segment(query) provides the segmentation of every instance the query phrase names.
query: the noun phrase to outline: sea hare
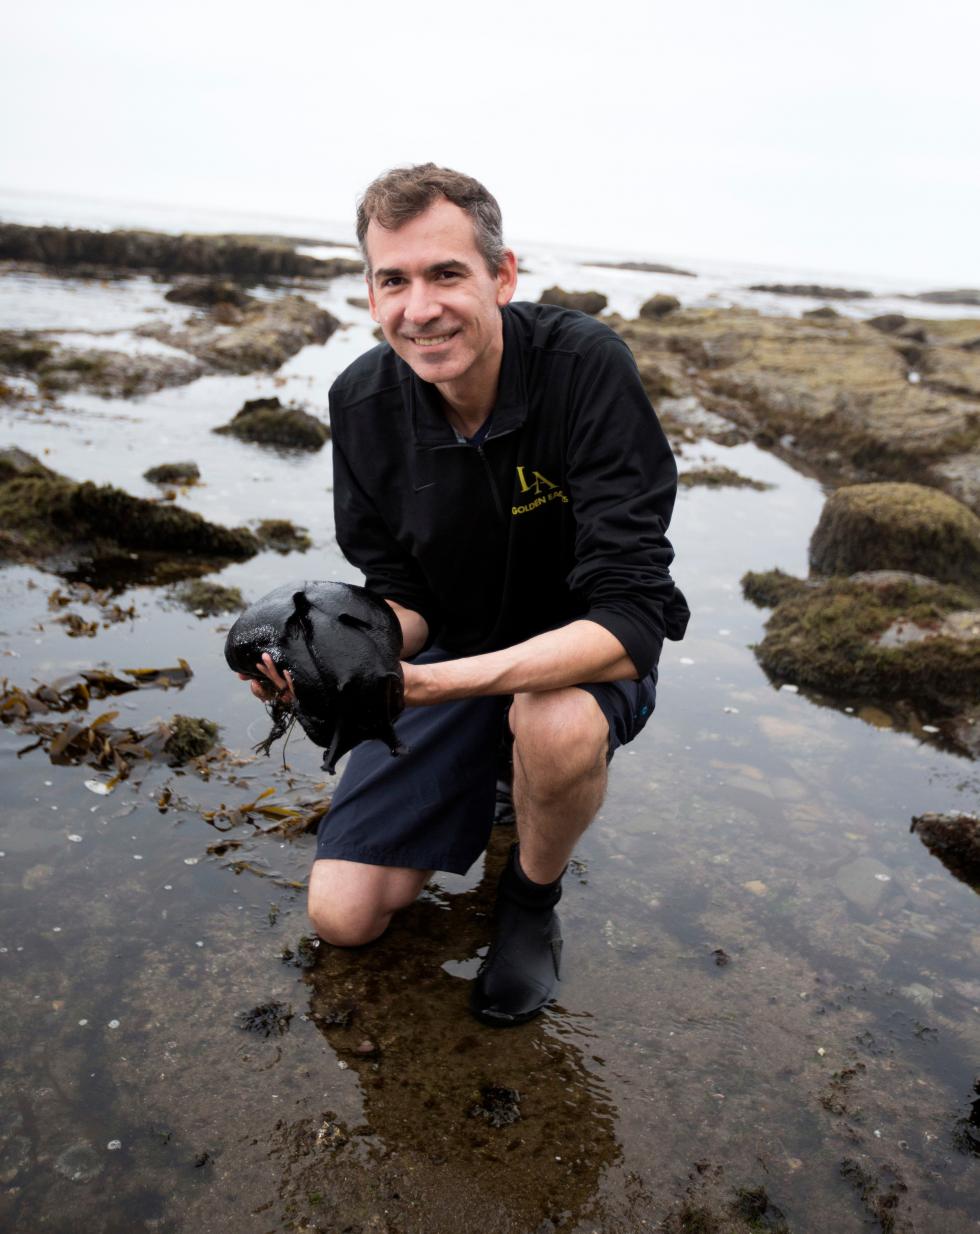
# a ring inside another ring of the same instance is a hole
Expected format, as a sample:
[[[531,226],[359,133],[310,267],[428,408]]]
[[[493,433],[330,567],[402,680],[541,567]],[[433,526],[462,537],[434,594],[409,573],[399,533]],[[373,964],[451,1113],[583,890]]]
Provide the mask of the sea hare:
[[[225,643],[225,657],[232,670],[263,681],[255,666],[267,651],[280,672],[290,670],[295,701],[289,710],[280,703],[272,703],[273,730],[259,747],[267,753],[273,741],[283,735],[293,714],[314,743],[325,749],[323,767],[333,774],[337,759],[362,741],[374,738],[386,741],[393,755],[400,752],[392,724],[403,708],[403,678],[399,661],[402,631],[390,607],[360,587],[338,582],[301,581],[281,585],[248,608],[233,624]]]

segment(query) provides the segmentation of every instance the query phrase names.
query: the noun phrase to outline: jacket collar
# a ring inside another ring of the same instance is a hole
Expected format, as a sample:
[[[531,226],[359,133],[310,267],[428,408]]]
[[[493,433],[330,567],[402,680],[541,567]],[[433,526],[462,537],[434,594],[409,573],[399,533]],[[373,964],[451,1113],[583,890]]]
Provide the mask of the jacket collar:
[[[497,437],[522,426],[527,416],[526,384],[518,335],[519,326],[506,305],[502,310],[504,346],[496,400],[492,413],[492,423],[487,440]],[[400,360],[403,371],[407,376],[407,398],[412,421],[413,435],[417,447],[428,448],[457,444],[457,438],[444,413],[440,396],[434,385],[419,378],[410,367]]]

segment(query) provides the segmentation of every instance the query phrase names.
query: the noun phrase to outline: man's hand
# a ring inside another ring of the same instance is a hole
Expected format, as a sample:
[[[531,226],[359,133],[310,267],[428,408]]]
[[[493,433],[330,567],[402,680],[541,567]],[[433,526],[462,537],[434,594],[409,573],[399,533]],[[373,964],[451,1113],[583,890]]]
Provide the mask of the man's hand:
[[[280,674],[270,654],[264,653],[260,662],[256,664],[256,670],[267,679],[268,684],[262,682],[245,674],[237,674],[241,680],[249,681],[251,692],[262,701],[267,703],[278,699],[281,703],[290,704],[295,701],[292,678],[288,668]]]

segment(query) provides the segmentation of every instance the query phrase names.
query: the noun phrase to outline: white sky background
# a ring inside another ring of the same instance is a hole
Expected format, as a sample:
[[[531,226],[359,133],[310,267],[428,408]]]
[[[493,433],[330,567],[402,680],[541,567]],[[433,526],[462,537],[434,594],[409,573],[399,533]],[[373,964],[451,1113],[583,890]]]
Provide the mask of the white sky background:
[[[342,220],[350,217],[357,194],[385,166],[431,159],[476,174],[501,200],[508,237],[634,251],[656,257],[700,257],[915,277],[947,286],[980,286],[980,3],[976,0],[719,0],[576,0],[336,4],[317,0],[176,0],[152,5],[134,0],[5,0],[0,85],[0,187]]]

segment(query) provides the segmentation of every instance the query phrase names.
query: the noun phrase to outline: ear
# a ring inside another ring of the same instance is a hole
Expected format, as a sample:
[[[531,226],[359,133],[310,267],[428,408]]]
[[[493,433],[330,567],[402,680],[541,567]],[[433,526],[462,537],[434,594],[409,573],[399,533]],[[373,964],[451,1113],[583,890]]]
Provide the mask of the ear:
[[[497,284],[496,302],[500,308],[510,302],[516,292],[517,282],[517,258],[513,250],[505,249],[496,278]]]
[[[368,273],[365,277],[367,288],[370,310],[372,318],[375,322],[380,324],[380,317],[375,298],[372,274]]]

